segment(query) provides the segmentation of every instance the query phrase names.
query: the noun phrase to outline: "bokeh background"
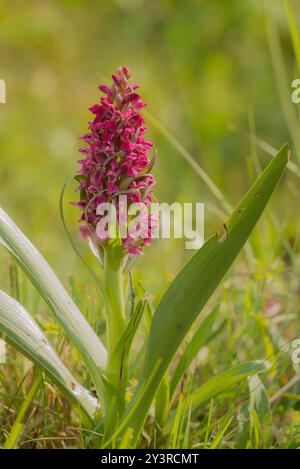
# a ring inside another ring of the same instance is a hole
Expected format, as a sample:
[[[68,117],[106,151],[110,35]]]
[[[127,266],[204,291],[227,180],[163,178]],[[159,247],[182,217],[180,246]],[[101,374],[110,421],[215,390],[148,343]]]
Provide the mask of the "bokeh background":
[[[64,181],[75,173],[79,136],[85,131],[89,117],[88,107],[99,99],[98,83],[110,81],[110,75],[119,65],[127,65],[132,69],[134,81],[140,82],[142,96],[148,103],[148,111],[183,145],[210,176],[231,203],[237,202],[253,177],[251,166],[252,145],[245,135],[233,131],[234,127],[246,132],[253,132],[277,149],[290,135],[280,100],[280,87],[288,87],[296,76],[295,61],[286,16],[281,1],[264,2],[257,0],[202,1],[198,0],[94,0],[24,1],[0,1],[0,72],[7,85],[7,103],[0,108],[0,202],[39,247],[54,267],[63,274],[79,273],[76,257],[69,247],[61,227],[58,208],[59,195]],[[158,156],[155,172],[158,180],[156,192],[160,201],[204,201],[219,206],[199,177],[153,123],[149,123],[149,137],[153,140]],[[170,259],[165,266],[159,249],[152,248],[143,260],[143,266],[148,268],[150,281],[155,283],[158,269],[168,277],[173,275],[186,255],[182,243],[164,243],[165,255]],[[288,83],[279,82],[274,72],[269,44],[268,22],[271,16],[276,26],[284,56]],[[295,225],[297,203],[292,200],[296,196],[282,187],[278,207],[279,217],[290,218],[290,208]],[[66,217],[72,236],[76,236],[77,209],[67,207],[74,188],[71,181],[68,186],[65,202]],[[206,230],[208,235],[219,225],[207,212]],[[270,156],[258,149],[258,156],[264,167]],[[291,236],[295,235],[295,226],[290,226]],[[298,107],[287,102],[285,106],[293,106],[292,113]],[[296,14],[300,5],[293,1]],[[155,270],[153,278],[150,271]]]
[[[98,84],[111,82],[110,76],[121,64],[131,67],[134,82],[140,83],[142,97],[148,104],[145,114],[149,136],[159,154],[154,171],[157,180],[156,195],[160,202],[207,202],[205,230],[207,236],[216,232],[226,219],[226,206],[236,204],[277,149],[288,139],[292,152],[292,161],[251,239],[251,260],[242,252],[205,311],[218,306],[218,338],[200,353],[201,371],[190,375],[199,383],[235,364],[251,359],[266,358],[275,366],[264,382],[270,396],[282,388],[299,370],[282,350],[282,345],[300,336],[299,311],[300,298],[299,257],[300,234],[299,213],[300,138],[299,105],[291,103],[292,81],[300,76],[300,47],[296,56],[284,0],[29,0],[0,0],[0,78],[7,82],[7,104],[0,104],[0,204],[44,255],[103,339],[103,311],[98,287],[70,245],[62,226],[59,210],[59,199],[64,182],[68,179],[63,205],[68,230],[80,253],[101,279],[101,270],[86,244],[77,238],[79,211],[69,203],[76,198],[74,177],[77,167],[79,136],[85,132],[90,115],[88,108],[100,99]],[[0,287],[20,300],[34,316],[71,370],[88,387],[92,386],[76,351],[65,338],[44,303],[7,253],[0,249]],[[184,249],[184,240],[155,241],[139,259],[134,270],[134,286],[146,289],[155,305],[168,284],[192,253]],[[74,420],[61,396],[48,382],[35,419],[28,421],[25,447],[31,447],[37,427],[42,438],[38,447],[65,447],[64,437],[69,434],[73,439]],[[10,410],[18,408],[18,393],[31,364],[8,346],[8,362],[0,367],[0,441],[5,441],[14,413]],[[300,447],[299,381],[292,389],[292,394],[275,402],[272,408],[276,447]],[[217,426],[230,406],[248,399],[247,383],[242,390],[218,402],[214,418]],[[208,408],[192,422],[191,442],[199,448],[204,437]],[[290,0],[295,19],[300,32],[300,1]],[[47,442],[57,434],[63,441]],[[235,440],[228,445],[239,447],[239,441]],[[80,436],[74,445],[81,446]],[[145,324],[141,336],[145,341]],[[213,194],[218,187],[219,199]]]
[[[158,124],[167,129],[207,173],[233,206],[252,182],[259,166],[265,167],[271,156],[250,142],[247,133],[256,136],[278,149],[284,141],[290,140],[293,151],[293,159],[296,163],[300,137],[297,121],[298,107],[290,102],[291,81],[298,76],[287,19],[282,1],[230,0],[223,2],[216,0],[68,0],[21,1],[0,1],[0,77],[7,82],[7,103],[0,106],[0,204],[39,248],[62,278],[75,277],[77,282],[86,282],[87,273],[69,245],[62,228],[59,213],[59,195],[65,180],[69,178],[64,204],[68,228],[80,251],[92,262],[87,246],[76,239],[78,211],[68,204],[74,198],[72,177],[75,173],[80,143],[77,137],[86,131],[89,116],[88,107],[99,99],[98,83],[110,81],[110,75],[119,65],[127,65],[132,69],[134,81],[141,83],[141,94],[148,103],[147,111],[151,114],[148,136],[153,140],[158,156],[155,172],[157,179],[156,195],[159,201],[206,202],[221,210],[222,206],[168,138],[159,130]],[[155,242],[139,262],[137,269],[150,290],[160,292],[190,254],[184,248],[184,240]],[[273,200],[281,231],[293,242],[297,239],[298,219],[299,179],[289,172]],[[275,225],[270,223],[263,231],[264,221],[260,226],[263,240],[268,236],[268,243],[257,244],[261,261],[267,264],[276,256],[277,247],[284,254],[284,246],[273,242],[279,237]],[[206,211],[206,235],[213,233],[221,223],[218,217]],[[7,285],[7,256],[1,253],[1,276],[3,285]],[[296,17],[300,10],[299,2],[292,4]]]

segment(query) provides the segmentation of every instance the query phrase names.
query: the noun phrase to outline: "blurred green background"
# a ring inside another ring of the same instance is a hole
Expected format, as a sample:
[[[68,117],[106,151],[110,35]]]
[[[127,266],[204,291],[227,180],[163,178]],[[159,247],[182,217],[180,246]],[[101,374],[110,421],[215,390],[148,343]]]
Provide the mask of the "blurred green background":
[[[292,162],[250,240],[252,254],[246,259],[243,252],[206,307],[205,312],[217,305],[220,336],[199,354],[200,371],[193,367],[190,374],[196,384],[233,365],[252,359],[267,358],[274,366],[265,381],[268,395],[272,396],[298,372],[282,346],[300,335],[299,313],[300,295],[300,235],[299,212],[300,188],[300,105],[291,103],[292,81],[300,76],[300,43],[296,54],[284,0],[27,0],[0,0],[0,78],[6,81],[7,103],[0,105],[0,205],[14,220],[48,260],[98,333],[104,336],[103,309],[98,287],[71,247],[62,227],[59,210],[59,199],[64,182],[68,179],[64,200],[65,219],[71,236],[80,252],[101,278],[101,270],[85,242],[78,240],[78,209],[69,204],[77,197],[73,178],[77,168],[79,136],[86,132],[91,115],[87,109],[100,99],[99,83],[111,83],[111,75],[121,64],[131,67],[134,82],[140,83],[141,96],[148,104],[145,114],[149,138],[153,141],[158,157],[154,172],[157,180],[156,195],[160,202],[207,202],[205,230],[207,237],[219,229],[226,217],[224,206],[184,157],[184,151],[212,181],[232,206],[236,204],[277,149],[288,139],[292,152]],[[63,335],[41,298],[4,250],[0,248],[0,287],[21,301],[35,317],[72,371],[88,387],[92,386],[75,350]],[[139,259],[133,272],[135,291],[140,294],[139,280],[155,303],[192,252],[185,250],[185,240],[157,240]],[[13,415],[7,411],[12,407],[30,363],[10,347],[8,363],[0,369],[0,405],[0,440],[4,440]],[[300,447],[299,381],[289,395],[273,406],[275,445]],[[49,409],[59,413],[65,406],[47,384],[47,399],[37,425],[34,418],[27,432],[34,435],[37,427],[46,447],[51,447],[48,437],[69,434],[73,420],[64,409],[60,422],[47,414]],[[237,390],[236,395],[217,403],[212,425],[214,434],[229,407],[249,394]],[[200,446],[206,431],[206,409],[193,420],[191,441]],[[289,0],[295,20],[300,33],[300,0]],[[239,441],[233,439],[232,447],[239,447]],[[146,340],[144,329],[140,339]]]
[[[148,103],[147,111],[173,134],[210,176],[232,205],[236,204],[255,176],[254,155],[264,168],[271,157],[254,146],[243,133],[232,131],[233,127],[255,134],[278,149],[287,138],[296,149],[300,134],[294,124],[298,107],[290,102],[290,84],[297,74],[287,19],[282,1],[240,0],[88,0],[66,0],[20,1],[0,1],[0,77],[7,82],[7,103],[0,106],[0,204],[38,247],[61,277],[74,276],[77,281],[85,281],[87,274],[69,245],[61,226],[58,204],[61,189],[66,178],[70,178],[65,197],[65,209],[68,228],[84,255],[90,256],[86,245],[77,240],[77,219],[80,213],[68,204],[74,198],[72,178],[75,172],[79,145],[78,136],[85,132],[90,115],[87,108],[99,99],[98,83],[110,81],[110,75],[120,64],[131,67],[134,81],[141,83],[141,94]],[[150,122],[148,136],[154,142],[158,155],[155,171],[157,182],[156,193],[159,201],[208,202],[222,209],[199,177],[165,136]],[[184,249],[184,240],[155,242],[139,262],[138,268],[143,281],[151,291],[160,291],[166,282],[172,278],[188,254]],[[299,222],[299,179],[288,172],[273,201],[281,229],[292,242],[296,239]],[[264,229],[270,237],[270,251],[262,253],[266,263],[277,253],[271,249],[277,234],[273,224]],[[1,252],[1,277],[3,287],[8,285],[7,272],[8,257]],[[206,235],[216,230],[221,221],[207,212]],[[300,11],[299,1],[292,3],[296,18]],[[277,49],[279,39],[283,57]],[[292,159],[297,163],[296,150]]]

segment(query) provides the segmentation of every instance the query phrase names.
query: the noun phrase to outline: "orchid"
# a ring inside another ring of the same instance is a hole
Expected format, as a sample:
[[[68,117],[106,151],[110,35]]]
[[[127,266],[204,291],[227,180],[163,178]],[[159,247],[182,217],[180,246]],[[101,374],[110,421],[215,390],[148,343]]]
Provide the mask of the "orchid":
[[[112,86],[100,85],[99,89],[106,95],[100,98],[100,102],[92,106],[90,110],[95,116],[93,120],[89,122],[89,131],[80,138],[88,145],[79,149],[85,159],[79,159],[80,168],[75,179],[79,182],[80,202],[72,202],[82,210],[80,232],[82,238],[90,238],[100,251],[109,240],[109,236],[100,236],[96,228],[102,216],[96,212],[99,205],[105,203],[111,203],[117,206],[119,195],[126,195],[128,206],[132,203],[142,203],[147,206],[151,203],[153,188],[155,180],[151,172],[155,157],[149,158],[149,153],[153,147],[152,143],[144,138],[146,129],[144,120],[140,112],[145,106],[136,90],[140,86],[136,84],[129,84],[130,70],[126,67],[120,67],[112,76],[113,82]],[[121,240],[124,251],[132,255],[141,254],[144,246],[149,246],[152,241],[150,227],[145,238],[137,239],[129,235]],[[119,210],[116,211],[119,219]]]
[[[126,324],[126,315],[124,306],[123,271],[125,257],[141,254],[143,247],[151,244],[152,217],[145,211],[142,216],[150,223],[144,237],[134,237],[129,233],[117,243],[109,237],[109,230],[103,232],[98,229],[104,218],[99,209],[100,204],[111,204],[115,207],[119,223],[119,230],[128,223],[127,214],[123,213],[125,209],[119,199],[126,197],[126,211],[133,204],[143,203],[144,207],[148,207],[152,200],[153,187],[155,180],[150,172],[155,158],[149,159],[149,153],[154,145],[144,138],[146,129],[144,120],[140,112],[145,106],[136,90],[139,85],[129,83],[131,73],[128,67],[120,67],[112,76],[113,82],[112,86],[100,85],[99,89],[104,93],[99,102],[89,109],[95,117],[89,124],[89,131],[80,138],[88,145],[79,149],[85,158],[79,160],[80,167],[75,178],[79,183],[77,190],[80,194],[80,201],[72,203],[82,209],[80,234],[83,239],[89,239],[103,261],[108,329],[107,337],[108,351],[108,367],[107,372],[116,385],[122,364],[121,357],[114,356],[115,350],[124,332]]]
[[[142,216],[148,221],[148,231],[140,239],[130,235],[111,237],[109,230],[104,237],[98,228],[105,217],[99,207],[105,202],[116,207],[120,233],[123,223],[130,224],[130,219],[124,222],[118,201],[124,195],[129,207],[136,203],[143,203],[147,209],[154,198],[153,189],[155,180],[151,172],[156,156],[149,157],[153,144],[144,138],[146,128],[141,112],[144,105],[137,91],[138,85],[129,83],[130,70],[121,66],[113,76],[113,86],[99,85],[104,95],[90,110],[95,117],[89,124],[89,132],[82,136],[85,146],[79,150],[83,156],[76,177],[80,199],[72,203],[81,209],[80,236],[88,240],[101,261],[97,281],[102,282],[101,271],[102,267],[105,305],[106,336],[103,342],[79,309],[47,262],[5,212],[0,208],[0,242],[18,262],[78,350],[89,375],[95,386],[96,396],[92,395],[70,372],[60,359],[42,330],[23,305],[0,290],[0,331],[5,334],[5,339],[33,362],[39,370],[6,441],[6,448],[16,447],[22,428],[22,419],[42,380],[41,372],[54,382],[71,401],[94,437],[92,447],[137,447],[147,418],[154,407],[158,429],[163,432],[167,415],[171,413],[177,390],[187,367],[195,357],[199,348],[213,336],[213,328],[218,310],[211,311],[200,324],[177,364],[169,368],[190,329],[246,242],[270,198],[288,163],[289,150],[287,143],[282,147],[225,222],[226,236],[212,235],[185,265],[163,294],[154,313],[150,306],[148,294],[144,291],[137,294],[125,286],[129,265],[126,260],[136,258],[152,241],[152,226],[155,222],[147,212]],[[269,363],[261,359],[236,365],[204,382],[200,387],[191,390],[187,412],[197,411],[200,406],[254,374],[254,383],[259,381],[257,374],[268,371]],[[142,320],[144,339],[138,354],[138,366],[133,367],[131,348]],[[125,299],[131,297],[130,307]]]

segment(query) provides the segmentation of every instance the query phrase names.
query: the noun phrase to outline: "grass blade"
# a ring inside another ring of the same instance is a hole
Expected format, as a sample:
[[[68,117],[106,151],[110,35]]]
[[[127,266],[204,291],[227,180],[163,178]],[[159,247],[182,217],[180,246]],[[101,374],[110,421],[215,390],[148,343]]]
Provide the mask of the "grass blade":
[[[194,170],[202,180],[227,213],[230,213],[232,209],[231,205],[229,204],[220,190],[209,176],[196,160],[193,157],[169,131],[151,114],[147,111],[144,111],[144,113],[147,117],[148,121],[152,123],[179,153],[185,160]]]
[[[272,443],[272,413],[270,407],[269,400],[264,386],[257,375],[253,375],[249,380],[250,404],[249,409],[252,428],[252,433],[255,437],[253,443],[254,448],[269,448]]]
[[[196,390],[192,394],[193,409],[195,409],[209,400],[233,386],[239,383],[248,377],[258,373],[266,371],[270,368],[270,364],[268,362],[261,360],[257,360],[244,363],[231,368],[215,376],[202,385]]]
[[[233,416],[231,411],[230,410],[226,416],[225,416],[219,429],[216,435],[215,436],[213,441],[210,446],[210,449],[217,449],[222,448],[222,444],[224,435],[232,422],[234,417]]]
[[[16,447],[22,432],[23,432],[25,425],[24,418],[25,420],[25,415],[29,407],[34,399],[37,392],[42,382],[42,374],[40,370],[38,370],[35,375],[33,382],[29,390],[14,422],[4,446],[5,449],[13,449]]]
[[[267,35],[270,52],[271,57],[276,78],[276,82],[283,112],[284,117],[296,151],[296,156],[300,162],[300,137],[299,124],[297,116],[297,112],[291,100],[291,90],[283,53],[277,24],[271,15],[267,15]]]
[[[120,387],[125,389],[127,382],[128,375],[129,371],[129,357],[133,340],[143,315],[147,302],[145,299],[140,299],[131,317],[121,338],[112,356],[112,361],[116,357],[114,356],[120,354],[122,357],[122,361],[119,379],[119,383]]]

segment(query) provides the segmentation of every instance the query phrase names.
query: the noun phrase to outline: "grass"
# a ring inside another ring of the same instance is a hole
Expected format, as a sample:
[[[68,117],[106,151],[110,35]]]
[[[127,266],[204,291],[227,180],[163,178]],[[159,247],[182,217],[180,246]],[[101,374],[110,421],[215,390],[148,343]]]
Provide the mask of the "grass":
[[[295,276],[292,268],[285,268],[275,263],[270,269],[257,266],[251,271],[247,265],[241,264],[227,276],[219,293],[222,300],[218,306],[219,310],[217,328],[225,320],[227,324],[219,334],[200,350],[197,358],[187,372],[180,388],[179,401],[170,413],[166,427],[171,429],[169,434],[162,435],[153,418],[149,417],[140,443],[142,447],[194,448],[207,447],[217,444],[222,447],[238,447],[241,435],[240,424],[240,413],[243,407],[249,403],[249,391],[245,382],[235,387],[201,407],[191,422],[189,415],[191,390],[204,382],[213,375],[225,370],[239,359],[248,360],[260,358],[267,359],[273,363],[274,369],[263,381],[268,395],[271,399],[295,374],[289,352],[283,351],[283,345],[299,335],[297,316],[297,304],[290,299],[291,293],[299,289],[299,280]],[[51,384],[47,382],[40,386],[38,393],[26,416],[25,424],[19,444],[23,448],[42,448],[91,447],[98,429],[86,428],[64,399]],[[26,382],[22,384],[28,363],[9,348],[9,363],[3,368],[2,379],[5,384],[5,392],[1,391],[2,423],[1,435],[3,443],[25,400]],[[272,402],[273,435],[272,446],[282,448],[298,445],[297,434],[298,401],[299,380],[289,389],[289,393]],[[78,358],[65,340],[61,350],[61,358],[66,357],[73,373],[88,384],[88,377],[81,372],[78,376],[77,365]],[[59,332],[54,330],[50,334],[53,341],[59,343]],[[230,308],[230,324],[227,319],[228,308]],[[44,322],[43,313],[39,312],[38,317]],[[16,383],[22,385],[16,394]],[[232,415],[228,417],[227,412],[230,407]],[[257,345],[257,337],[262,338]],[[194,369],[202,372],[195,374]],[[248,419],[246,425],[252,424]]]
[[[299,251],[300,234],[298,211],[294,210],[294,220],[287,220],[286,211],[291,214],[291,206],[299,197],[299,121],[296,109],[289,100],[290,71],[286,67],[282,39],[275,17],[267,14],[267,36],[276,84],[279,94],[285,126],[282,137],[290,136],[293,146],[293,158],[288,165],[291,171],[285,175],[284,184],[251,237],[249,249],[229,271],[203,311],[204,321],[208,321],[209,330],[205,338],[201,332],[202,318],[198,319],[184,341],[171,366],[172,371],[179,365],[179,387],[174,391],[174,383],[166,375],[160,387],[156,407],[148,416],[138,446],[145,448],[297,448],[300,444],[300,381],[298,364],[293,364],[291,342],[300,336],[299,309],[300,278],[299,273],[300,262]],[[34,370],[30,361],[7,345],[8,362],[0,367],[0,444],[22,448],[84,448],[99,447],[101,428],[90,424],[48,379],[33,378]],[[64,335],[61,327],[49,316],[49,312],[24,274],[9,255],[2,256],[1,276],[8,292],[28,308],[63,361],[77,380],[95,393],[91,378],[82,364],[79,352]],[[190,139],[167,130],[160,120],[148,114],[149,121],[162,140],[161,146],[168,158],[182,157],[197,173],[192,176],[184,174],[186,186],[191,179],[194,187],[202,186],[215,218],[221,218],[231,209],[230,197],[224,197],[226,186],[236,180],[236,172],[232,171],[227,179],[217,171],[206,171],[202,159],[197,160],[198,152],[189,151],[180,141]],[[159,244],[152,251],[154,260],[141,260],[132,278],[134,290],[143,296],[146,288],[147,305],[144,314],[143,329],[149,330],[151,316],[161,294],[185,257],[175,246],[161,246],[168,266],[164,266]],[[105,342],[105,330],[102,293],[84,265],[71,259],[67,267],[61,268],[63,282],[74,301],[100,336],[101,341]],[[194,409],[194,392],[202,387],[210,379],[241,363],[263,359],[272,365],[267,372],[235,384]],[[243,149],[247,146],[245,136],[250,142],[247,179],[250,183],[262,165],[274,155],[274,148],[257,136],[265,135],[254,113],[250,113],[244,126],[250,130],[240,133]],[[295,62],[299,68],[299,41],[292,2],[284,1],[294,51]],[[141,369],[138,352],[143,340],[140,331],[133,347],[135,358],[131,366],[132,377],[128,394],[137,387],[135,377]],[[121,447],[129,446],[132,435],[129,431],[123,433]],[[190,361],[188,353],[196,342],[200,343],[196,356]],[[83,256],[89,268],[98,267],[84,251]],[[246,172],[246,162],[240,160],[237,171]],[[209,324],[209,315],[217,312],[214,325]],[[182,102],[188,95],[188,91],[182,86]],[[198,112],[191,106],[189,117]],[[184,373],[180,372],[180,363],[184,363]],[[180,77],[183,83],[187,78],[183,73]],[[166,403],[170,405],[170,410],[166,413]],[[261,149],[267,150],[262,159]],[[163,163],[159,170],[164,173]],[[168,30],[169,39],[173,32]]]

